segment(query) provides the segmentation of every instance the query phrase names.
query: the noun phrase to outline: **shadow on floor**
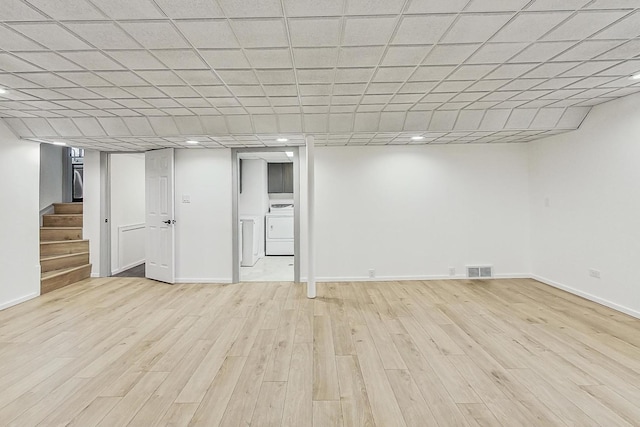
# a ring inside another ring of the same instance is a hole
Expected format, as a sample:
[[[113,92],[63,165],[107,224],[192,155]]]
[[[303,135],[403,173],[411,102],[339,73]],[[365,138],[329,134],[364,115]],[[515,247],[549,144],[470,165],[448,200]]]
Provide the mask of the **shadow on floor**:
[[[144,263],[114,275],[111,277],[129,277],[144,278],[145,276],[145,265]]]

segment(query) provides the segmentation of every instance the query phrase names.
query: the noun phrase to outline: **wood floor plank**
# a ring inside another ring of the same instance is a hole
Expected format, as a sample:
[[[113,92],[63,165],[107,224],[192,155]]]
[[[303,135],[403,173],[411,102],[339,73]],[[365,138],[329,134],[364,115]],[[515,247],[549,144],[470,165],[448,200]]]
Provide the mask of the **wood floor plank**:
[[[640,320],[528,279],[319,283],[317,300],[307,299],[305,285],[283,282],[218,285],[200,284],[167,285],[144,279],[128,278],[88,279],[0,312],[0,426],[176,426],[261,425],[304,426],[321,425],[368,426],[421,425],[446,426],[638,426],[640,393]]]

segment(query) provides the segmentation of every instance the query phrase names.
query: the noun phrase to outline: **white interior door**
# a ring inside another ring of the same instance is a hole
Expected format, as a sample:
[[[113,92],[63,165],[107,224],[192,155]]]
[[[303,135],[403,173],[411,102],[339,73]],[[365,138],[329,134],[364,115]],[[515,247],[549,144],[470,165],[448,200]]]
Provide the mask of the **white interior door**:
[[[175,283],[174,230],[174,152],[172,148],[157,150],[145,152],[146,206],[146,277],[152,279],[169,283]]]

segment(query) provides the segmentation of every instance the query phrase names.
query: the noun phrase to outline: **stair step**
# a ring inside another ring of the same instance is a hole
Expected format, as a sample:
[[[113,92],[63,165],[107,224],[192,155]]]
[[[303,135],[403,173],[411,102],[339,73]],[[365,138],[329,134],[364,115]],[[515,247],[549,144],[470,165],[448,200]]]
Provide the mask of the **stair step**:
[[[40,232],[40,241],[51,241],[74,240],[82,240],[82,227],[41,227]]]
[[[45,241],[40,243],[40,256],[43,257],[69,254],[85,252],[89,252],[89,240],[64,240],[62,241]]]
[[[48,214],[43,216],[43,226],[48,227],[83,227],[83,214]]]
[[[83,203],[79,202],[77,203],[54,203],[54,214],[83,214]]]
[[[79,253],[42,257],[40,261],[41,267],[41,272],[47,272],[85,265],[89,263],[89,252]]]
[[[47,272],[41,274],[41,294],[43,294],[69,285],[85,279],[89,278],[91,273],[91,264],[86,264],[80,266]]]

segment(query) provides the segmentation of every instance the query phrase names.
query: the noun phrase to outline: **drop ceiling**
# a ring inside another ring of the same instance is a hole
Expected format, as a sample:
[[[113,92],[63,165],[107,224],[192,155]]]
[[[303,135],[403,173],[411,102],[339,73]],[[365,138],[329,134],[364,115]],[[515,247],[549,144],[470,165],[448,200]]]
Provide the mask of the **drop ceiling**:
[[[20,137],[40,141],[65,141],[77,147],[116,151],[135,151],[166,147],[187,147],[186,140],[198,140],[196,147],[255,147],[304,144],[304,135],[314,135],[319,145],[358,145],[523,142],[577,129],[593,106],[640,91],[640,81],[629,78],[640,70],[640,0],[93,0],[3,0],[0,9],[0,86],[8,91],[0,96],[0,116]]]

